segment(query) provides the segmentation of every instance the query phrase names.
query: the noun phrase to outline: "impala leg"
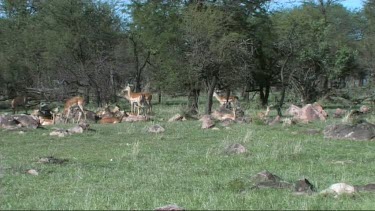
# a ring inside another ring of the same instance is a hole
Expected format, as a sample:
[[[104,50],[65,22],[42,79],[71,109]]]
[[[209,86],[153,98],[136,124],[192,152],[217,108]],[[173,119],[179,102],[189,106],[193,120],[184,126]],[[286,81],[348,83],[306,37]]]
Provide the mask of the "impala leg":
[[[132,101],[130,101],[130,105],[131,103],[130,108],[130,112],[133,113],[134,107],[134,102]]]
[[[81,119],[82,113],[80,112],[79,111],[77,123],[79,124]]]
[[[79,105],[79,107],[82,112],[82,113],[81,112],[78,119],[78,123],[79,122],[82,114],[83,114],[84,115],[84,119],[86,122],[86,114],[84,110],[83,111],[83,106],[81,105]]]
[[[152,104],[150,100],[149,105],[149,107],[148,110],[150,114],[152,111]]]
[[[69,108],[65,117],[65,125],[68,121],[68,120],[70,113],[70,108]]]

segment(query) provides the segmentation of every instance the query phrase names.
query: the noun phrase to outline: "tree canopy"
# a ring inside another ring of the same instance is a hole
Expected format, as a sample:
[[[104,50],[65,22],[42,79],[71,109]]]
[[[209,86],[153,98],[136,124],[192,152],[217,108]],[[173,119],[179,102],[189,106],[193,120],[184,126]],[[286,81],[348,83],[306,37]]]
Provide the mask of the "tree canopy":
[[[210,114],[212,105],[212,95],[215,89],[230,91],[243,91],[243,97],[248,101],[248,92],[258,92],[260,105],[267,106],[272,87],[281,91],[280,106],[287,94],[292,95],[306,103],[315,101],[331,90],[351,86],[356,80],[358,86],[372,85],[375,77],[374,49],[375,43],[375,0],[366,0],[362,10],[349,10],[334,0],[309,0],[298,6],[286,8],[270,8],[270,0],[133,0],[128,3],[90,0],[0,0],[0,85],[4,94],[10,98],[33,89],[50,93],[46,98],[61,100],[70,95],[83,94],[89,101],[91,96],[99,106],[103,102],[116,101],[117,90],[128,83],[133,83],[135,91],[148,89],[152,92],[189,95],[189,99],[195,99],[202,90],[208,98],[205,112]],[[198,106],[195,101],[190,106]]]

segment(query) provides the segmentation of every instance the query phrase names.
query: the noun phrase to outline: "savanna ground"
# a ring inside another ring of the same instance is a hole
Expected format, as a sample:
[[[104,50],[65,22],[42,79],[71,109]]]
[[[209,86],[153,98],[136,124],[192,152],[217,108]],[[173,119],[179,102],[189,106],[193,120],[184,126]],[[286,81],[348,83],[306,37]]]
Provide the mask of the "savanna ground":
[[[284,180],[292,183],[305,177],[320,191],[327,188],[334,183],[343,182],[353,185],[363,185],[375,182],[375,142],[365,141],[361,142],[324,139],[322,133],[312,135],[303,132],[309,129],[323,130],[326,125],[339,121],[330,117],[327,122],[317,122],[304,125],[299,124],[286,127],[281,125],[268,126],[257,123],[231,125],[229,130],[218,125],[221,130],[201,130],[201,122],[194,120],[169,123],[168,119],[180,111],[185,98],[175,98],[154,105],[155,119],[149,122],[122,123],[113,125],[91,124],[91,128],[97,130],[61,138],[49,136],[52,126],[20,133],[0,130],[0,210],[31,209],[45,210],[64,209],[97,209],[150,210],[169,204],[175,204],[189,210],[203,210],[295,209],[299,210],[308,209],[320,210],[333,209],[367,210],[375,208],[374,194],[361,192],[351,196],[341,196],[337,198],[319,195],[295,196],[290,190],[268,189],[251,189],[250,178],[259,172],[266,170],[279,176]],[[236,155],[228,155],[224,153],[225,147],[234,143],[239,143],[247,147],[248,153]],[[38,163],[39,158],[48,156],[69,160],[62,164],[46,164]],[[158,123],[166,129],[163,134],[151,134],[147,132],[148,127]],[[246,115],[254,116],[259,111],[251,105],[244,105]],[[40,173],[37,177],[25,173],[26,169],[35,169]],[[55,127],[69,128],[73,125],[55,125]],[[331,115],[335,106],[326,109]],[[277,112],[273,109],[270,116],[275,116]],[[216,101],[213,108],[219,107]]]

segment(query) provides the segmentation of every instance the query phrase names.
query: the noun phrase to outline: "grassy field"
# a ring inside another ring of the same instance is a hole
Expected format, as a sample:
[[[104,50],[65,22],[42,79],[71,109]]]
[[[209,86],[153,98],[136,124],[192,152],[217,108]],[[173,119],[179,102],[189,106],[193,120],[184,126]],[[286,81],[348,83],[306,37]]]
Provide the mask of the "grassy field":
[[[321,129],[337,120],[330,119],[326,122],[318,122],[305,125],[294,125],[290,127],[272,126],[257,124],[234,124],[228,129],[218,126],[221,130],[201,130],[201,122],[192,120],[182,122],[168,123],[168,119],[181,110],[179,101],[154,105],[155,119],[149,122],[125,123],[110,125],[91,124],[91,128],[97,130],[61,138],[49,136],[52,127],[28,131],[22,134],[16,132],[0,131],[0,210],[31,209],[91,209],[151,210],[169,204],[175,204],[188,210],[233,210],[266,209],[321,210],[332,209],[369,210],[375,208],[374,193],[357,193],[353,197],[345,196],[337,198],[318,195],[304,196],[294,196],[290,190],[266,189],[251,189],[250,178],[261,171],[268,170],[290,183],[306,177],[320,191],[327,188],[334,183],[343,182],[354,185],[363,185],[375,182],[375,142],[362,142],[329,140],[323,139],[323,133],[312,135],[304,133],[309,129]],[[247,147],[248,153],[237,155],[228,155],[224,153],[225,147],[234,143],[239,143]],[[62,164],[46,164],[38,163],[39,158],[48,156],[69,160]],[[165,132],[160,134],[151,134],[147,132],[148,127],[157,123],[165,128]],[[25,173],[26,169],[35,169],[40,173],[37,177]],[[245,114],[253,116],[257,111],[249,107]],[[57,125],[57,127],[69,128],[73,125]],[[277,115],[274,110],[270,115]],[[340,164],[335,161],[345,161]]]

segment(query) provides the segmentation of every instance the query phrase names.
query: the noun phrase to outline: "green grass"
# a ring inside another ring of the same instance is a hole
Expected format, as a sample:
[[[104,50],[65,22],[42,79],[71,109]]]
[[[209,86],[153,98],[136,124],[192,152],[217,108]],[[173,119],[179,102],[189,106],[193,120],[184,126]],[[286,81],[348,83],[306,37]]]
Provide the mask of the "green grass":
[[[156,104],[154,108],[156,115],[154,122],[123,123],[114,125],[91,124],[91,128],[97,131],[60,138],[48,136],[52,128],[32,130],[24,133],[0,131],[0,210],[31,209],[116,209],[128,210],[132,209],[149,210],[169,204],[176,204],[186,209],[232,210],[249,209],[310,209],[324,210],[329,209],[374,209],[373,193],[360,193],[352,197],[345,196],[337,198],[316,195],[308,196],[294,196],[290,190],[258,190],[250,189],[249,179],[259,171],[267,170],[290,182],[306,177],[321,191],[334,183],[345,182],[354,185],[363,185],[374,182],[375,162],[375,142],[336,141],[323,139],[323,134],[310,135],[300,132],[313,128],[321,129],[337,120],[285,127],[278,125],[273,127],[257,124],[234,124],[228,129],[218,126],[220,130],[200,130],[201,122],[191,120],[183,122],[170,123],[165,121],[181,110],[179,105]],[[239,155],[227,155],[223,153],[226,146],[233,143],[240,143],[246,147],[249,152]],[[42,164],[37,162],[39,158],[48,156],[70,160],[64,164]],[[161,134],[149,134],[146,129],[153,124],[159,124],[167,130]],[[39,176],[33,176],[23,173],[29,168],[38,169]],[[255,110],[248,109],[245,114],[256,114]],[[351,161],[344,164],[335,164],[334,161]],[[73,125],[57,125],[67,128]]]

